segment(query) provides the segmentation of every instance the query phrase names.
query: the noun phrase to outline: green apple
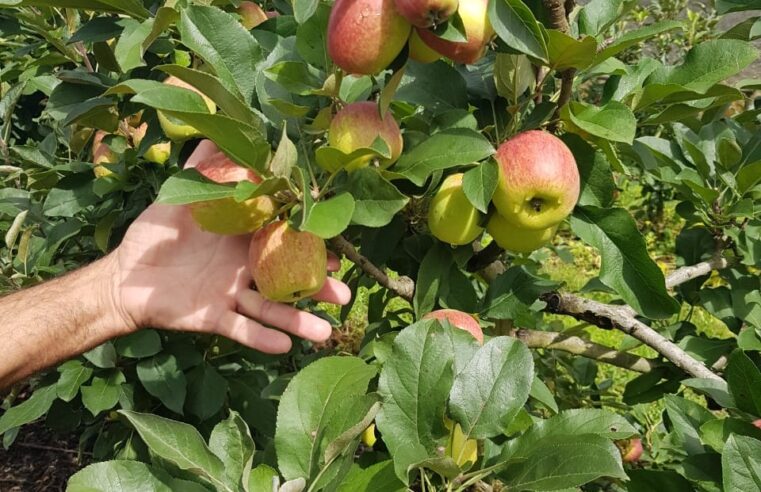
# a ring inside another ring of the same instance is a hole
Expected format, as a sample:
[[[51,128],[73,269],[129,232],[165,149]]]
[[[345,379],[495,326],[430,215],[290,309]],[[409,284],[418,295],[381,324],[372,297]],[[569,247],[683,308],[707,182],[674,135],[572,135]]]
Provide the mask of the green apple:
[[[395,4],[398,12],[408,20],[412,25],[423,28],[433,27],[441,24],[447,21],[451,15],[457,11],[459,0],[395,0]]]
[[[499,181],[492,200],[500,215],[507,221],[520,228],[543,230],[560,223],[571,213],[577,202],[580,190],[580,177],[573,154],[561,140],[548,132],[537,130],[532,130],[517,135],[503,143],[498,149],[495,157],[499,165]]]
[[[232,197],[193,203],[189,205],[193,217],[201,229],[217,234],[226,235],[239,235],[252,232],[259,228],[273,217],[277,209],[277,202],[268,195],[262,195],[239,203]],[[200,163],[194,168],[209,180],[219,183],[235,183],[246,180],[257,184],[261,182],[261,178],[252,170],[239,166],[221,153]]]
[[[471,315],[461,311],[452,309],[439,309],[424,315],[422,319],[427,319],[446,320],[455,327],[469,332],[475,338],[478,340],[479,344],[483,344],[484,337],[483,332],[476,318]]]
[[[421,38],[417,29],[413,29],[409,39],[409,57],[414,60],[421,63],[432,63],[442,58],[442,55],[427,45]]]
[[[250,1],[243,1],[239,4],[237,12],[241,17],[241,23],[246,30],[251,30],[268,19],[267,13],[257,3]]]
[[[419,29],[420,36],[427,45],[444,56],[456,62],[466,64],[472,64],[479,60],[486,53],[486,48],[494,36],[495,32],[489,20],[487,9],[489,0],[459,0],[458,12],[463,22],[467,42],[455,42],[442,39],[429,30]]]
[[[390,159],[377,157],[379,166],[383,168],[387,168],[397,161],[403,150],[403,138],[399,127],[391,112],[387,111],[382,119],[377,102],[365,101],[347,105],[334,116],[330,124],[328,136],[328,144],[348,155],[358,149],[371,147],[377,138],[381,138],[388,146],[390,153]],[[347,170],[352,170],[366,166],[375,158],[371,155],[366,155],[347,165]]]
[[[165,134],[170,140],[177,141],[182,141],[203,136],[200,132],[193,127],[184,123],[180,120],[176,118],[166,114],[161,111],[157,111],[158,119],[161,126]],[[174,76],[171,76],[164,80],[164,83],[170,85],[190,90],[202,96],[211,114],[216,113],[216,105],[211,99],[189,84]]]
[[[529,253],[545,245],[551,241],[557,231],[558,225],[556,224],[543,229],[529,229],[520,227],[514,225],[499,214],[496,213],[492,215],[487,224],[487,231],[497,243],[501,247],[507,250],[518,253]]]
[[[484,229],[479,225],[481,216],[478,210],[473,206],[464,193],[462,186],[463,174],[459,173],[450,175],[445,179],[429,205],[428,214],[428,225],[432,234],[441,241],[454,245],[462,245],[467,244],[475,240]]]
[[[249,247],[249,265],[258,292],[267,299],[278,302],[294,302],[318,293],[325,283],[327,276],[327,251],[323,240],[310,232],[296,230],[290,227],[286,221],[277,221],[269,224],[254,233]]]
[[[406,44],[411,28],[410,23],[397,11],[393,0],[336,0],[331,11],[327,31],[327,48],[330,56],[336,65],[348,73],[362,75],[373,75],[385,69],[399,54]]]
[[[171,151],[171,144],[168,142],[161,142],[151,146],[144,152],[143,157],[146,161],[161,165],[163,165],[169,158]],[[133,146],[137,149],[140,145],[147,132],[148,128],[147,123],[143,123],[133,129],[131,135]]]

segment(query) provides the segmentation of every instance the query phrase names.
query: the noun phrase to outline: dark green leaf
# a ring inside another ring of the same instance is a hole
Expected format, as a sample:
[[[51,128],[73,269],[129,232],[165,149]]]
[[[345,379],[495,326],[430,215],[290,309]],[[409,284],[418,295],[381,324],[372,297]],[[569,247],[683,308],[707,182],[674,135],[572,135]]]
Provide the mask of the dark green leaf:
[[[50,408],[57,396],[57,386],[53,384],[35,390],[31,397],[22,403],[7,410],[0,417],[0,436],[9,430],[29,423],[43,416]]]
[[[179,414],[183,414],[183,406],[185,401],[187,384],[185,375],[179,368],[175,357],[166,353],[160,353],[154,357],[142,360],[136,366],[138,378],[148,393],[157,398],[168,408]]]
[[[156,469],[140,461],[115,460],[92,464],[79,471],[70,478],[67,484],[66,492],[112,492],[116,490],[124,492],[172,492],[172,488],[167,483],[170,477],[162,470]]]
[[[546,62],[548,58],[547,47],[541,26],[537,21],[532,12],[522,0],[491,0],[489,4],[489,18],[493,27],[497,34],[510,48],[530,56],[538,60]]]
[[[356,224],[375,228],[384,226],[391,222],[395,214],[401,210],[410,200],[392,184],[384,178],[377,169],[370,167],[364,167],[350,173],[347,188],[355,200],[352,222]]]
[[[491,199],[497,186],[499,171],[498,165],[495,160],[489,159],[470,170],[464,174],[462,183],[464,192],[469,201],[479,210],[484,213],[487,212]]]
[[[722,455],[723,485],[726,491],[745,491],[761,489],[761,441],[748,437],[732,435],[728,440]]]

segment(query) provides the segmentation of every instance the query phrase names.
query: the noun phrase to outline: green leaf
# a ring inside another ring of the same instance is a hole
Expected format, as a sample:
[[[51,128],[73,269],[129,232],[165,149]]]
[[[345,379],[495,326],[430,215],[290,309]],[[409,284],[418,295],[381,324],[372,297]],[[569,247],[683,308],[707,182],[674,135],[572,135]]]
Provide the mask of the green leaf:
[[[538,377],[534,375],[530,390],[529,396],[543,405],[555,413],[559,413],[559,408],[551,391],[543,381]]]
[[[384,119],[397,90],[398,89],[405,71],[405,67],[402,68],[393,73],[393,74],[385,85],[380,95],[378,104],[380,113]]]
[[[248,492],[272,492],[279,484],[279,475],[277,471],[263,463],[252,470],[250,475],[248,485],[249,487]]]
[[[460,424],[466,439],[475,438],[488,438],[500,435],[527,401],[533,377],[533,361],[531,353],[523,343],[508,337],[498,337],[490,340],[475,354],[464,370],[457,374],[451,389],[448,407],[453,419]]]
[[[117,352],[120,356],[131,358],[143,358],[152,356],[156,354],[160,351],[162,346],[160,337],[156,331],[146,329],[118,339],[114,341],[114,345]]]
[[[308,95],[321,89],[323,85],[323,81],[320,71],[305,63],[298,61],[282,61],[270,67],[264,71],[265,76],[271,80],[277,83],[290,92],[299,95]]]
[[[628,492],[651,492],[660,488],[671,492],[694,492],[694,488],[689,481],[674,471],[668,470],[636,469],[627,470],[630,481],[627,485]]]
[[[373,464],[365,468],[361,468],[355,464],[338,489],[338,492],[354,492],[358,491],[369,492],[404,492],[408,490],[400,480],[395,476],[393,462],[390,460],[384,460]]]
[[[672,20],[658,22],[636,29],[628,31],[619,37],[614,39],[614,41],[598,52],[595,61],[598,64],[615,55],[650,38],[657,36],[663,33],[677,29],[684,29],[683,22]]]
[[[171,205],[181,205],[205,201],[221,199],[235,196],[236,192],[236,188],[228,184],[221,184],[212,182],[202,176],[199,172],[194,169],[186,169],[168,178],[161,187],[156,203]]]
[[[737,408],[734,400],[729,391],[728,384],[724,381],[702,378],[689,378],[681,381],[682,385],[693,389],[710,397],[724,408]]]
[[[601,35],[626,12],[632,7],[637,4],[636,0],[590,0],[579,13],[578,17],[579,33],[595,36]]]
[[[167,484],[169,477],[165,472],[138,461],[116,460],[92,464],[79,471],[70,478],[67,484],[66,492],[112,492],[117,490],[121,492],[172,492],[172,488]]]
[[[113,342],[109,341],[86,352],[83,355],[86,359],[98,368],[113,368],[116,366],[117,356]]]
[[[180,369],[174,356],[166,353],[160,353],[153,358],[140,360],[136,367],[138,378],[148,393],[157,398],[169,409],[179,414],[183,415],[183,406],[185,401],[187,386],[185,375]]]
[[[466,82],[458,71],[443,61],[439,61],[432,64],[422,64],[414,62],[409,62],[396,93],[396,100],[403,101],[425,107],[427,111],[437,114],[456,108],[466,109],[468,105]]]
[[[535,326],[538,314],[529,308],[538,300],[540,294],[553,290],[558,287],[557,283],[534,275],[524,268],[515,266],[500,275],[491,283],[483,300],[483,305],[479,313],[481,317],[495,319],[511,319],[521,326]]]
[[[742,350],[737,350],[730,356],[726,371],[726,377],[730,392],[733,397],[738,409],[752,414],[757,416],[761,416],[761,372],[751,359]]]
[[[422,186],[431,173],[435,171],[473,163],[484,159],[490,156],[495,152],[493,147],[487,139],[477,132],[468,129],[456,128],[434,134],[409,151],[404,153],[392,169],[394,173],[408,179],[418,186]]]
[[[296,20],[299,24],[302,24],[309,20],[316,11],[319,4],[319,0],[293,0],[293,6],[294,16]]]
[[[215,454],[213,454],[196,428],[188,424],[151,414],[120,410],[119,413],[125,417],[135,429],[151,451],[179,468],[187,471],[194,475],[208,479],[218,490],[227,491],[234,490],[224,484],[225,466]]]
[[[228,483],[234,488],[240,487],[247,478],[251,469],[255,448],[254,442],[250,434],[248,426],[238,413],[231,411],[227,419],[217,424],[212,431],[209,440],[209,448],[221,461],[224,465]]]
[[[89,380],[93,372],[92,368],[85,366],[78,360],[71,360],[59,366],[56,370],[61,374],[56,384],[56,391],[58,398],[66,402],[72,401],[77,395],[82,384]]]
[[[761,441],[748,437],[732,435],[728,439],[721,458],[724,490],[741,491],[761,489]]]
[[[697,455],[705,453],[705,449],[700,440],[698,429],[704,424],[709,421],[715,419],[712,413],[700,405],[694,402],[672,394],[669,394],[664,397],[665,403],[666,413],[671,423],[672,431],[671,441],[676,445],[683,447],[687,454],[692,455]]]
[[[9,430],[30,423],[44,415],[50,408],[57,397],[57,388],[55,384],[43,387],[37,388],[31,396],[25,401],[20,404],[10,408],[0,416],[0,436]]]
[[[287,134],[287,127],[284,126],[279,145],[269,165],[270,170],[274,176],[288,179],[291,175],[293,167],[297,164],[298,156],[297,148],[289,138]]]
[[[256,64],[262,60],[261,50],[255,39],[238,21],[235,17],[215,7],[195,5],[182,10],[179,28],[182,43],[203,59],[214,71],[217,77],[231,90],[235,91],[242,96],[243,101],[251,101],[254,94],[255,76],[257,72]]]
[[[206,363],[198,366],[188,373],[187,395],[185,406],[189,414],[194,415],[202,421],[207,420],[221,410],[224,405],[227,394],[228,386],[227,380],[221,376],[217,370],[210,364]]]
[[[310,232],[324,239],[328,239],[336,236],[342,233],[348,226],[354,212],[354,199],[350,193],[343,192],[327,200],[323,200],[316,203],[312,207],[300,229],[306,231]]]
[[[579,137],[572,134],[565,134],[562,138],[573,154],[579,169],[581,185],[581,190],[578,205],[592,205],[602,207],[610,207],[613,203],[613,198],[616,186],[610,166],[604,154],[594,148]]]
[[[625,479],[626,475],[622,467],[619,450],[610,440],[598,435],[575,432],[574,435],[555,436],[552,440],[545,440],[536,445],[523,461],[509,465],[497,475],[513,490],[554,490],[579,486],[601,477]]]
[[[485,214],[498,183],[499,168],[497,163],[494,159],[489,159],[465,173],[463,177],[463,190],[466,196],[473,206]]]
[[[761,3],[757,0],[716,0],[715,5],[718,14],[725,14],[731,12],[750,10],[755,10],[761,8]]]
[[[639,313],[652,319],[661,319],[669,317],[678,310],[679,305],[666,291],[664,275],[661,270],[648,254],[644,238],[639,232],[633,219],[625,210],[617,208],[602,208],[591,206],[578,206],[571,219],[572,229],[582,240],[596,248],[602,256],[602,264],[600,272],[600,280],[615,291],[622,299]]]
[[[346,189],[354,198],[354,211],[351,219],[352,223],[375,228],[382,227],[390,223],[396,213],[403,209],[410,200],[391,183],[385,179],[377,169],[370,167],[364,167],[349,173]]]
[[[100,412],[112,409],[118,403],[121,392],[120,389],[122,383],[126,382],[126,378],[122,372],[118,370],[114,370],[106,377],[94,376],[90,385],[81,386],[82,401],[83,405],[96,417]]]
[[[326,443],[324,438],[328,435],[337,436],[363,418],[352,403],[365,395],[369,381],[376,375],[376,369],[355,357],[327,357],[314,362],[303,369],[292,379],[281,398],[278,413],[275,441],[279,470],[287,481],[302,477],[306,479],[313,478],[321,467]]]
[[[68,8],[83,9],[103,11],[124,13],[136,18],[141,19],[149,17],[150,13],[139,0],[1,0],[0,6],[17,6],[21,5],[40,6],[59,8]]]
[[[597,43],[594,37],[590,36],[586,36],[580,39],[576,39],[566,34],[554,29],[548,29],[547,34],[548,66],[554,70],[560,71],[572,68],[583,70],[591,66],[595,61],[597,54]]]
[[[434,307],[442,284],[447,278],[448,271],[452,261],[452,257],[449,248],[440,243],[436,243],[424,256],[419,268],[414,294],[413,305],[415,313],[419,317],[426,313],[430,312]]]
[[[572,101],[561,110],[561,119],[570,124],[569,130],[583,135],[586,133],[610,141],[632,144],[636,133],[636,118],[629,107],[616,101],[609,101],[606,105],[596,106],[580,102]]]
[[[722,453],[727,440],[732,434],[750,437],[757,439],[761,439],[761,430],[751,423],[735,418],[725,418],[712,420],[707,422],[700,427],[700,437],[702,442],[711,447],[717,452]]]
[[[511,48],[541,61],[546,62],[548,58],[548,52],[546,42],[540,25],[531,11],[522,0],[494,0],[489,2],[488,12],[491,23],[498,36]]]

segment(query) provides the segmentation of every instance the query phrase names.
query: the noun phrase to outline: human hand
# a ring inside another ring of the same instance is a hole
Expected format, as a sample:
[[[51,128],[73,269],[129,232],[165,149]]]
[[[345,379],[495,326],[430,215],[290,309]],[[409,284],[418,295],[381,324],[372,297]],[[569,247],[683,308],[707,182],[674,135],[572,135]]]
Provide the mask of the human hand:
[[[247,264],[250,236],[221,236],[202,231],[196,224],[186,206],[153,205],[144,211],[132,225],[114,254],[116,264],[115,289],[125,317],[133,323],[134,328],[149,327],[219,334],[266,353],[283,353],[290,349],[292,340],[282,331],[313,341],[323,341],[331,335],[331,325],[321,318],[286,305],[268,301],[251,288],[252,278]],[[324,287],[314,298],[318,300],[338,304],[346,304],[352,296],[347,285],[329,277]],[[211,141],[202,141],[185,166],[192,167],[205,159],[220,158],[220,151]],[[337,258],[329,257],[327,270],[334,271],[340,267]]]

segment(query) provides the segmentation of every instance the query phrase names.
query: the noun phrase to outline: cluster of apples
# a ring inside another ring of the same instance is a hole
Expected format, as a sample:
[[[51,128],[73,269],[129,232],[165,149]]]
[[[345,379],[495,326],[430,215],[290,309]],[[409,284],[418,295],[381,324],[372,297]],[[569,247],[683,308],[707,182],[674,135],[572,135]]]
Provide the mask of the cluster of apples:
[[[501,144],[495,155],[499,170],[498,184],[492,198],[493,210],[486,224],[486,230],[502,248],[519,253],[529,253],[548,243],[554,236],[560,223],[571,213],[577,202],[580,190],[580,177],[574,156],[562,140],[547,132],[539,130],[532,130],[518,134]],[[474,241],[483,231],[484,217],[469,201],[463,189],[463,174],[459,173],[447,177],[432,200],[429,208],[428,223],[432,234],[439,239],[453,245],[463,245]]]
[[[109,146],[104,140],[110,134],[102,130],[97,130],[94,134],[91,148],[92,156],[92,161],[94,165],[93,171],[97,178],[114,174],[113,173],[112,167],[118,163],[119,157]],[[128,124],[122,127],[123,129],[113,134],[126,138],[131,147],[138,148],[146,134],[148,127],[147,123],[139,123],[139,118],[137,118],[138,126],[132,126]],[[169,142],[160,142],[149,147],[142,156],[145,160],[156,164],[163,165],[169,158],[171,147]]]
[[[416,61],[429,63],[445,57],[459,63],[472,64],[482,57],[495,34],[487,15],[488,0],[335,0],[329,20],[327,42],[329,54],[335,63],[347,73],[365,75],[373,75],[388,67],[408,44],[409,56]],[[444,24],[456,11],[463,23],[465,41],[449,41],[438,36],[430,29]]]

